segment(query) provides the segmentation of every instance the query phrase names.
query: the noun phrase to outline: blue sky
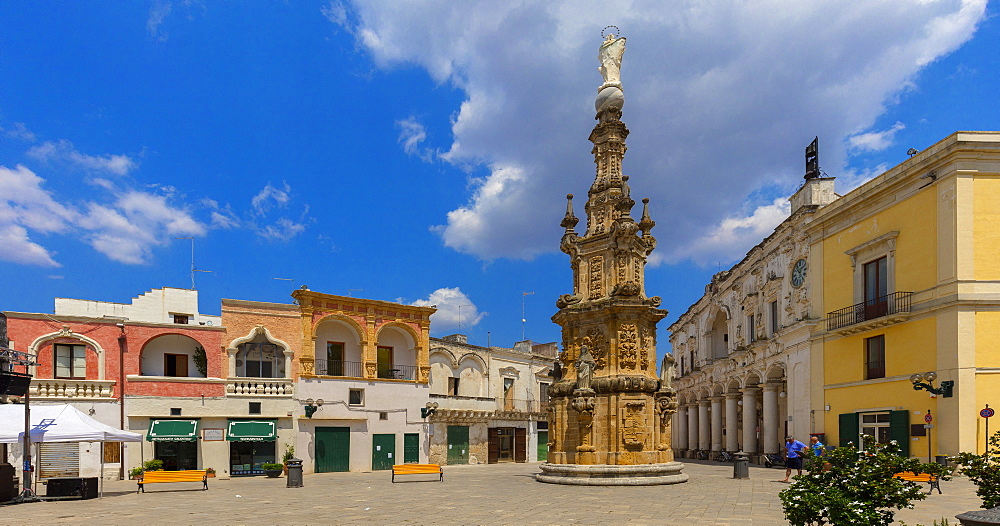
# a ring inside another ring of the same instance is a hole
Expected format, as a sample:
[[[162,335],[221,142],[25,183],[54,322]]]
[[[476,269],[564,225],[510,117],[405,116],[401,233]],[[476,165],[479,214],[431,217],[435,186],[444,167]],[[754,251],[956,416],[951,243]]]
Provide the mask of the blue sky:
[[[6,2],[0,8],[0,310],[52,312],[54,296],[123,302],[153,287],[190,287],[191,241],[195,239],[197,277],[202,313],[218,314],[220,298],[289,302],[294,287],[407,303],[438,304],[431,334],[468,333],[473,343],[509,346],[523,336],[539,342],[560,340],[558,327],[549,321],[557,296],[571,291],[569,260],[557,250],[566,192],[584,197],[595,172],[588,140],[599,77],[596,57],[602,27],[615,23],[628,41],[621,74],[626,98],[623,119],[631,130],[624,166],[636,198],[649,197],[659,245],[647,274],[647,294],[660,296],[671,314],[661,325],[660,352],[668,348],[666,327],[698,297],[712,274],[733,264],[787,215],[787,198],[802,180],[804,147],[818,134],[822,169],[836,178],[841,193],[905,159],[908,147],[922,149],[955,131],[1000,129],[1000,28],[997,3],[983,0],[910,2],[676,2],[667,10],[662,2],[211,2],[158,0],[153,2]]]

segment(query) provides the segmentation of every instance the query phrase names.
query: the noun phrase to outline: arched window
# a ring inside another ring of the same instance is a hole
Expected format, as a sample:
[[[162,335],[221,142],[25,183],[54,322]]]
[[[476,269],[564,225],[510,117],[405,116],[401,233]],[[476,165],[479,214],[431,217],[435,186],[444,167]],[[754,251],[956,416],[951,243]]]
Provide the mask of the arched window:
[[[252,341],[240,344],[236,356],[236,377],[285,378],[283,347],[268,341],[264,336],[259,336]]]

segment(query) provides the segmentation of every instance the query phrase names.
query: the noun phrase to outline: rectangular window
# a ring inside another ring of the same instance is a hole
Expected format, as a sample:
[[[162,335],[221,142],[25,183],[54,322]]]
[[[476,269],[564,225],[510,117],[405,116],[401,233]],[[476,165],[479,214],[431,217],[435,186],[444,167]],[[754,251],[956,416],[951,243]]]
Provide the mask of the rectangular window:
[[[249,402],[248,413],[252,415],[260,415],[262,410],[261,406],[261,402]]]
[[[459,378],[451,377],[450,376],[448,384],[448,394],[452,396],[459,396]]]
[[[772,335],[778,332],[780,328],[779,318],[778,303],[777,301],[773,301],[769,303],[770,315],[771,331],[770,331]]]
[[[178,324],[189,324],[189,316],[182,314],[173,314],[173,323]]]
[[[386,411],[381,411],[383,412],[379,412],[379,419],[382,420],[388,420],[388,412]]]
[[[185,354],[176,354],[164,353],[164,376],[173,377],[188,377],[188,356]]]
[[[863,265],[864,280],[865,308],[864,306],[865,319],[872,319],[884,316],[888,313],[888,307],[887,296],[888,292],[887,269],[887,257],[882,257]]]
[[[539,383],[539,400],[544,403],[547,403],[549,400],[548,390],[550,385],[546,383]]]
[[[874,337],[865,339],[865,379],[885,378],[885,348],[884,335],[880,335]]]
[[[359,406],[364,405],[364,389],[349,389],[349,405]]]
[[[751,315],[747,316],[747,341],[752,342],[756,340],[755,326],[754,321],[754,317],[751,313]]]
[[[325,374],[333,376],[344,376],[344,350],[345,344],[342,342],[327,342],[327,360]]]
[[[81,345],[55,344],[54,348],[55,360],[55,378],[78,379],[86,379],[86,350],[85,346]]]
[[[173,416],[181,416],[182,412],[182,408],[170,408],[170,415]]]

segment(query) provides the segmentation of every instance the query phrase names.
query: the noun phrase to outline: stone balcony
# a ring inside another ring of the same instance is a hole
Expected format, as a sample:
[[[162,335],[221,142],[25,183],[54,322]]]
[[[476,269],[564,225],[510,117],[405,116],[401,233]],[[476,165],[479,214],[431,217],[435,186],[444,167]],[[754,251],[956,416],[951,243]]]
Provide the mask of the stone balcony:
[[[115,395],[114,390],[115,380],[82,380],[60,379],[43,379],[33,378],[30,384],[29,391],[31,400],[113,400]]]
[[[250,397],[292,397],[294,393],[294,384],[292,379],[282,378],[228,378],[226,381],[226,396],[235,397],[245,396]]]

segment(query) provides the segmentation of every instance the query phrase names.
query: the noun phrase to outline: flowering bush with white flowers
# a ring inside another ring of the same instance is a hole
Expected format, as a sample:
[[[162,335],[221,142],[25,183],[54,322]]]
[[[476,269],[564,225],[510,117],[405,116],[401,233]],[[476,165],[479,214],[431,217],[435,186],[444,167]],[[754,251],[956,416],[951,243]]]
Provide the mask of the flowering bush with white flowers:
[[[935,464],[922,464],[918,460],[901,457],[896,443],[878,444],[866,437],[865,451],[858,451],[853,445],[837,448],[819,457],[813,456],[810,449],[805,450],[808,473],[796,477],[792,485],[780,493],[786,519],[795,526],[835,524],[861,526],[889,525],[893,521],[895,510],[912,507],[912,501],[926,498],[918,484],[892,477],[896,473],[911,471],[919,473],[928,472],[940,473],[940,467]]]
[[[1000,431],[989,438],[989,449],[982,454],[978,454],[965,452],[952,459],[961,466],[960,472],[968,477],[977,487],[977,494],[983,501],[983,507],[988,509],[1000,506]]]

